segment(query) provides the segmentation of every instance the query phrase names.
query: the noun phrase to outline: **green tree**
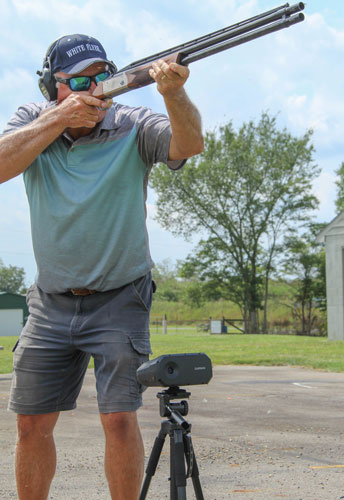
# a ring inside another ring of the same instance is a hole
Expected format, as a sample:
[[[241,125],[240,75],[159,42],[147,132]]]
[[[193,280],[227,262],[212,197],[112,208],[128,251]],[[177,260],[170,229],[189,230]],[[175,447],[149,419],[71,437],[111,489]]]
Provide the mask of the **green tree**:
[[[25,272],[23,268],[15,266],[5,266],[0,258],[0,291],[3,291],[13,293],[26,293],[25,278]]]
[[[152,276],[157,286],[157,290],[155,296],[155,300],[161,300],[171,302],[178,302],[180,299],[182,294],[181,289],[181,284],[178,280],[177,275],[177,271],[176,266],[174,266],[170,259],[166,259],[161,262],[156,264],[152,272]]]
[[[213,280],[210,276],[209,269],[208,270],[208,279],[205,280],[202,272],[200,279],[196,270],[199,270],[199,261],[190,257],[184,262],[180,261],[178,267],[178,273],[183,279],[183,298],[186,304],[199,308],[206,302],[212,301],[216,301],[222,298],[224,294],[217,280]]]
[[[205,282],[212,282],[223,297],[234,301],[241,308],[247,333],[257,333],[259,329],[258,318],[259,309],[267,306],[268,282],[276,254],[280,251],[280,238],[294,226],[308,219],[310,209],[317,207],[317,200],[312,193],[312,181],[319,172],[312,159],[314,149],[310,141],[312,132],[308,131],[300,138],[292,136],[286,129],[278,130],[275,118],[264,112],[257,124],[252,121],[244,123],[237,132],[230,123],[206,134],[204,153],[188,161],[184,168],[176,172],[170,171],[160,165],[152,173],[150,182],[157,194],[157,219],[162,226],[174,234],[188,239],[193,235],[201,232],[204,237],[186,263],[188,272]]]
[[[175,264],[169,259],[165,259],[155,265],[152,272],[152,276],[157,286],[157,290],[155,294],[155,300],[171,302],[182,302],[192,306],[200,307],[209,298],[201,283],[193,277],[189,277],[180,268],[181,264],[179,261]]]
[[[310,224],[307,232],[300,236],[294,235],[286,239],[285,246],[286,244],[287,257],[284,262],[284,271],[292,277],[292,291],[294,302],[292,307],[294,316],[299,324],[298,333],[302,335],[311,335],[314,327],[326,331],[326,317],[319,315],[319,311],[326,312],[326,288],[325,265],[325,252],[323,247],[316,243],[316,236],[326,224]]]
[[[337,214],[338,214],[344,210],[344,162],[342,162],[341,165],[335,172],[337,175],[337,180],[335,181],[337,188],[337,196],[335,201],[335,205]]]

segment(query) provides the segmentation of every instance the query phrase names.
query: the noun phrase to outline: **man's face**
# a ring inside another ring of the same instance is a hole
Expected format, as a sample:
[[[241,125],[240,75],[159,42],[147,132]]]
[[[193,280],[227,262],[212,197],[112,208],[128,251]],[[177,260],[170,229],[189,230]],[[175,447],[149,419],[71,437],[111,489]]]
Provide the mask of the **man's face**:
[[[57,91],[57,100],[58,104],[65,100],[69,95],[74,93],[88,95],[92,95],[97,84],[93,81],[91,81],[91,84],[88,90],[84,91],[80,91],[76,92],[71,89],[68,84],[60,83],[59,81]],[[95,63],[87,68],[83,71],[77,74],[70,75],[65,73],[61,71],[56,73],[56,76],[63,78],[69,78],[72,76],[94,76],[105,71],[107,67],[106,63]],[[106,110],[100,112],[100,122],[105,116]]]
[[[95,63],[87,68],[83,71],[79,73],[71,75],[72,74],[67,74],[61,71],[56,73],[56,76],[67,79],[72,77],[81,76],[94,76],[105,71],[107,66],[105,63],[99,63]],[[70,89],[69,85],[59,82],[57,92],[57,98],[59,104],[61,102],[72,93],[76,93]],[[93,80],[88,90],[84,91],[77,92],[77,93],[84,94],[92,95],[93,92],[96,86],[96,84]]]

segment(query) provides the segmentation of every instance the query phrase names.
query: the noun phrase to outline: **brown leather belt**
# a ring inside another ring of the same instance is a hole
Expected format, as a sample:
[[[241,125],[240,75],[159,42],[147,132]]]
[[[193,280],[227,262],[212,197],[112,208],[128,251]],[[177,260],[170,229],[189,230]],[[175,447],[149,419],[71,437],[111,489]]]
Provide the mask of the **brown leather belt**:
[[[80,296],[84,296],[91,295],[96,293],[96,290],[93,290],[85,288],[81,288],[79,289],[71,289],[70,291],[73,295]]]

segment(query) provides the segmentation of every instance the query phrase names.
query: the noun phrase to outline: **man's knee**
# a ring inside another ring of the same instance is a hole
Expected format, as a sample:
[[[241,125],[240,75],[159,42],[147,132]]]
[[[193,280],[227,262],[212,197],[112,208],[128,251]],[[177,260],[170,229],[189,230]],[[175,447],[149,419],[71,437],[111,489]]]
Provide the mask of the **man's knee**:
[[[139,431],[136,412],[135,411],[131,412],[126,412],[106,413],[101,414],[101,419],[104,429],[106,435],[110,435],[115,436],[119,439],[125,440],[127,438],[133,437],[134,434]]]
[[[17,419],[18,440],[24,440],[32,438],[38,439],[36,437],[46,438],[52,435],[56,422],[58,418],[59,412],[54,412],[54,413],[34,415],[28,415],[18,414]]]

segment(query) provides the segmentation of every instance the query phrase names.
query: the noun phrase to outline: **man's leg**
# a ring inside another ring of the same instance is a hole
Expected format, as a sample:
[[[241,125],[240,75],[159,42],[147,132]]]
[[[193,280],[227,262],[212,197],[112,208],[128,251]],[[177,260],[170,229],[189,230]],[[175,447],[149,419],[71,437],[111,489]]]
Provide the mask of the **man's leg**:
[[[18,435],[16,450],[16,475],[18,495],[19,500],[46,500],[48,496],[50,485],[54,475],[56,466],[56,453],[53,435],[53,431],[60,412],[37,415],[23,415],[19,414],[17,419]]]
[[[112,500],[138,500],[144,471],[144,448],[140,430],[138,425],[136,411],[131,412],[105,413],[101,413],[101,419],[105,434],[106,443],[105,454],[105,471],[108,482]]]

